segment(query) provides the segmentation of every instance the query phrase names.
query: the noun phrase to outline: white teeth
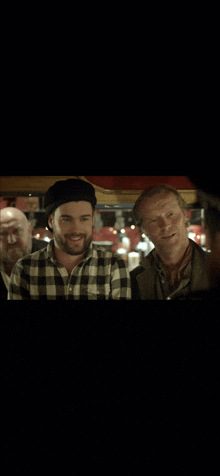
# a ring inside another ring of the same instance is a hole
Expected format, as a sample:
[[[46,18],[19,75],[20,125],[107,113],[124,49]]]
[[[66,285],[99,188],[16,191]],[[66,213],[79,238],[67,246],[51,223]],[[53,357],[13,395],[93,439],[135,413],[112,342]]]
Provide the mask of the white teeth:
[[[78,241],[82,239],[82,237],[78,237],[80,238],[70,238],[70,240],[74,241]]]
[[[175,232],[174,234],[164,237],[162,237],[166,239],[167,238],[172,238],[170,237],[174,236]]]

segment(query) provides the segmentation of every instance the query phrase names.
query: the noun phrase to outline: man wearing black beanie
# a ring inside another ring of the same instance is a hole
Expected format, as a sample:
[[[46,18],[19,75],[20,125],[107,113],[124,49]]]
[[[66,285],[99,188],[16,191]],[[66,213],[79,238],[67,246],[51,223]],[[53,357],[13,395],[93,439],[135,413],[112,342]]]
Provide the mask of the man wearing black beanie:
[[[8,297],[9,300],[26,299],[67,299],[71,300],[80,299],[131,299],[130,280],[129,273],[125,261],[113,253],[99,249],[92,244],[93,234],[94,215],[96,202],[95,191],[92,185],[82,180],[74,179],[70,179],[62,181],[58,181],[46,191],[44,204],[46,212],[47,227],[53,233],[54,237],[45,249],[32,254],[18,261],[11,274]]]
[[[65,181],[58,181],[49,189],[45,195],[44,204],[46,212],[46,219],[47,227],[54,234],[55,254],[58,262],[64,265],[70,274],[72,270],[83,258],[89,248],[93,238],[92,227],[94,223],[94,216],[96,201],[94,186],[82,180],[73,179],[69,179]],[[76,219],[74,224],[70,221],[76,217],[80,217],[80,221]]]

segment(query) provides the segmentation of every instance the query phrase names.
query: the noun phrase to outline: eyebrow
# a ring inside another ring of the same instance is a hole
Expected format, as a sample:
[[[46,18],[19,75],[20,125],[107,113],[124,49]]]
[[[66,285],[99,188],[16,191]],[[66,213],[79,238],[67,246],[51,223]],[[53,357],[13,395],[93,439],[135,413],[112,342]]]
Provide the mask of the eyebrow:
[[[93,215],[89,214],[84,214],[86,215],[82,215],[78,218],[88,217],[91,217]],[[73,218],[75,218],[70,215],[64,214],[60,216],[62,217],[60,218],[64,217]]]
[[[10,229],[18,229],[22,227],[22,225],[18,223],[16,224],[12,224],[12,225],[5,223],[1,223],[0,225],[1,229],[7,230]]]

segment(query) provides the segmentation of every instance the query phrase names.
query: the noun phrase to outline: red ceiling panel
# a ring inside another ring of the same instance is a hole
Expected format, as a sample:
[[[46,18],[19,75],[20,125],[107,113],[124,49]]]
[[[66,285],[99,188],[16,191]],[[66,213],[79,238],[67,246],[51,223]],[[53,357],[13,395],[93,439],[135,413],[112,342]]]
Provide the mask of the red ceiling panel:
[[[100,186],[106,189],[113,189],[136,190],[140,190],[145,189],[150,186],[160,184],[167,184],[172,186],[178,189],[193,189],[195,188],[187,178],[186,176],[85,176],[86,179],[94,185]]]

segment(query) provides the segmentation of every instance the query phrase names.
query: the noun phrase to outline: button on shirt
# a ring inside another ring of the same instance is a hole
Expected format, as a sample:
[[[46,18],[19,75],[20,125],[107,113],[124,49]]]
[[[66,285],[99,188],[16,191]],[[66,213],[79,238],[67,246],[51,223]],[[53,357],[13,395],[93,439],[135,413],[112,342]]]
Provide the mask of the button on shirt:
[[[46,249],[38,251],[19,260],[13,269],[10,280],[8,298],[9,300],[36,299],[52,300],[63,299],[81,300],[113,299],[131,299],[130,276],[125,261],[112,252],[102,250],[91,243],[89,250],[85,258],[79,263],[75,267],[72,271],[70,276],[64,266],[56,261],[53,250],[54,248],[54,240],[51,240]]]

